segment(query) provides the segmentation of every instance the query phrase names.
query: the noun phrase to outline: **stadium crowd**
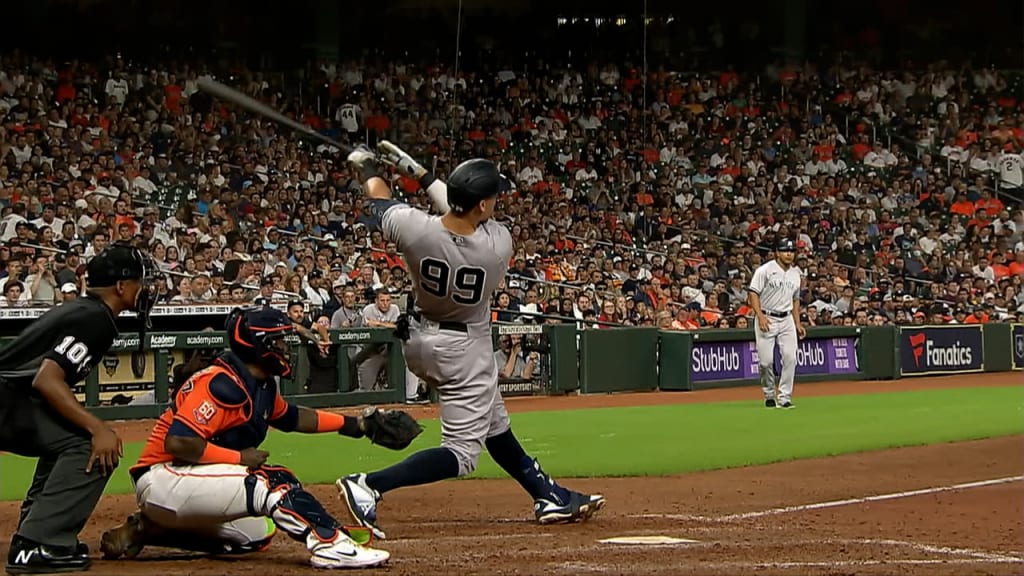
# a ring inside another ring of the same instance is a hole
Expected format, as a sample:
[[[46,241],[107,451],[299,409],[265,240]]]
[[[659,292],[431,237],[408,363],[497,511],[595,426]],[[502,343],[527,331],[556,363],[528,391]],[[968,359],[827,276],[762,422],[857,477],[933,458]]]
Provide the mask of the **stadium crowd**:
[[[546,313],[589,326],[647,325],[686,330],[749,325],[745,286],[781,236],[798,240],[806,325],[861,325],[1024,321],[1024,185],[1020,153],[1024,145],[1024,108],[1019,77],[996,70],[947,67],[884,73],[856,64],[774,68],[754,77],[725,71],[678,74],[661,69],[648,71],[606,63],[575,69],[462,71],[393,61],[378,69],[364,62],[318,63],[304,101],[260,72],[170,63],[160,68],[133,67],[117,57],[98,63],[61,63],[8,54],[0,58],[0,306],[50,306],[84,291],[84,263],[110,241],[131,241],[150,251],[167,276],[160,286],[162,305],[248,302],[259,296],[282,301],[302,300],[324,318],[348,318],[383,290],[402,298],[409,288],[406,264],[365,213],[359,186],[336,149],[309,144],[198,92],[196,79],[214,74],[333,137],[370,146],[389,138],[441,176],[472,154],[494,159],[516,188],[500,201],[495,217],[508,223],[519,246],[494,307],[496,321],[530,321],[531,313]],[[404,200],[429,208],[415,181],[393,177]]]

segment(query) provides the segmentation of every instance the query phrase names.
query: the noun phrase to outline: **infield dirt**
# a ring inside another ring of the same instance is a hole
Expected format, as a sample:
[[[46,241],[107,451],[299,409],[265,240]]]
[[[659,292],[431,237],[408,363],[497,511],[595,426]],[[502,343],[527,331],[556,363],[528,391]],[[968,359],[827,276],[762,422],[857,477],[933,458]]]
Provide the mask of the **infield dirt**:
[[[566,526],[539,526],[532,522],[531,501],[511,480],[460,480],[388,493],[378,512],[390,540],[374,544],[393,553],[389,565],[374,571],[396,575],[463,574],[866,574],[1024,574],[1024,435],[983,440],[897,449],[667,477],[565,480],[572,489],[606,494],[609,505],[588,523]],[[280,534],[268,551],[245,557],[213,558],[151,548],[134,561],[94,562],[92,574],[139,575],[313,574],[304,546]],[[759,401],[758,389],[738,388],[708,391],[509,399],[511,412],[741,400]],[[959,387],[1019,385],[1024,381],[1020,372],[957,377],[797,385],[797,397]],[[132,496],[104,496],[82,537],[96,551],[102,530],[123,520],[135,508]],[[697,541],[674,545],[611,545],[598,542],[606,537],[663,535]],[[127,442],[143,440],[153,422],[117,422],[118,431]],[[346,517],[332,485],[309,487],[333,513]],[[16,525],[18,502],[1,502],[0,525],[8,535]],[[952,485],[999,479],[999,483],[949,491]],[[437,417],[436,406],[415,408],[417,418]],[[892,494],[889,500],[861,501],[865,496]],[[855,501],[812,508],[805,506],[846,499]],[[896,494],[924,489],[943,489],[915,495]],[[784,438],[765,437],[765,443],[785,442]],[[0,551],[6,555],[6,537]]]

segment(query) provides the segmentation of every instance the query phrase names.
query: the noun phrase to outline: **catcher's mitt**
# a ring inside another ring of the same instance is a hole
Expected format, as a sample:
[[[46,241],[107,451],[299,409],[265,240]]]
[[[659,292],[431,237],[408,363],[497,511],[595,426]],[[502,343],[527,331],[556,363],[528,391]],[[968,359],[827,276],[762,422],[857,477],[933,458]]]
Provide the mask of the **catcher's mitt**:
[[[381,410],[373,406],[365,408],[362,414],[363,430],[372,443],[394,450],[401,450],[407,447],[425,429],[413,417],[403,410]]]

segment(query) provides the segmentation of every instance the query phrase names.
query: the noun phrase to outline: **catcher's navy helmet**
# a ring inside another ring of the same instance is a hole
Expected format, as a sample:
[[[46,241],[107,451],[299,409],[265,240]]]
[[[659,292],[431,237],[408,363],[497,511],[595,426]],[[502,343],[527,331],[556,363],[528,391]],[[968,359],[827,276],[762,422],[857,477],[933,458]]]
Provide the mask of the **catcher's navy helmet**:
[[[782,238],[778,243],[776,249],[777,252],[796,252],[796,244],[793,239],[787,238]]]
[[[446,183],[448,204],[453,212],[464,213],[469,211],[481,201],[495,196],[511,188],[511,184],[498,170],[494,163],[485,159],[477,158],[465,161],[458,165],[451,173]]]
[[[294,334],[296,331],[290,319],[282,312],[268,306],[258,306],[246,308],[237,308],[229,315],[225,325],[230,349],[245,363],[258,365],[272,375],[287,377],[291,372],[291,366],[285,354],[286,350],[285,338]]]

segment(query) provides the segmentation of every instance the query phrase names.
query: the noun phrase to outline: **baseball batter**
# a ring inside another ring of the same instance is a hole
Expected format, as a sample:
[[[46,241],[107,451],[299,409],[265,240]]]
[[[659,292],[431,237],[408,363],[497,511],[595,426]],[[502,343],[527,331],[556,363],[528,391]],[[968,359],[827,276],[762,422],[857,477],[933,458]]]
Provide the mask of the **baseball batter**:
[[[436,180],[428,171],[386,140],[378,145],[384,161],[417,178],[443,216],[433,216],[392,199],[388,183],[378,176],[377,158],[369,150],[356,150],[348,158],[358,172],[387,241],[396,243],[408,263],[414,291],[414,307],[399,321],[396,333],[402,341],[407,365],[420,379],[438,390],[441,409],[442,446],[419,451],[396,465],[368,474],[354,474],[339,479],[336,484],[354,519],[381,539],[386,537],[377,522],[377,506],[382,494],[401,487],[419,485],[471,474],[485,446],[493,459],[531,495],[536,519],[542,524],[585,520],[604,505],[603,495],[588,495],[562,488],[524,450],[510,429],[509,417],[498,389],[498,369],[492,349],[490,299],[506,272],[514,248],[509,230],[491,219],[498,196],[507,183],[492,162],[484,159],[471,159],[454,168],[446,184]]]
[[[269,546],[278,528],[307,547],[313,567],[329,569],[375,566],[386,562],[390,553],[358,544],[287,468],[265,465],[269,453],[259,449],[270,427],[289,432],[312,433],[336,433],[359,438],[367,432],[366,422],[372,411],[355,418],[301,407],[285,401],[278,392],[277,378],[289,376],[291,368],[286,356],[286,339],[297,333],[289,316],[268,306],[234,310],[225,325],[230,349],[208,367],[191,376],[176,393],[172,404],[158,420],[135,466],[130,469],[139,509],[127,522],[102,534],[101,547],[105,558],[136,557],[145,545],[169,547],[218,554],[233,554],[259,551]]]
[[[806,331],[800,322],[800,307],[799,294],[801,283],[801,272],[794,265],[796,247],[792,239],[783,239],[777,245],[775,258],[755,269],[748,290],[748,301],[757,318],[755,334],[761,381],[766,407],[793,408],[792,396],[797,360],[798,338],[806,337]],[[774,365],[775,346],[778,346],[781,358],[781,370],[777,375]]]

